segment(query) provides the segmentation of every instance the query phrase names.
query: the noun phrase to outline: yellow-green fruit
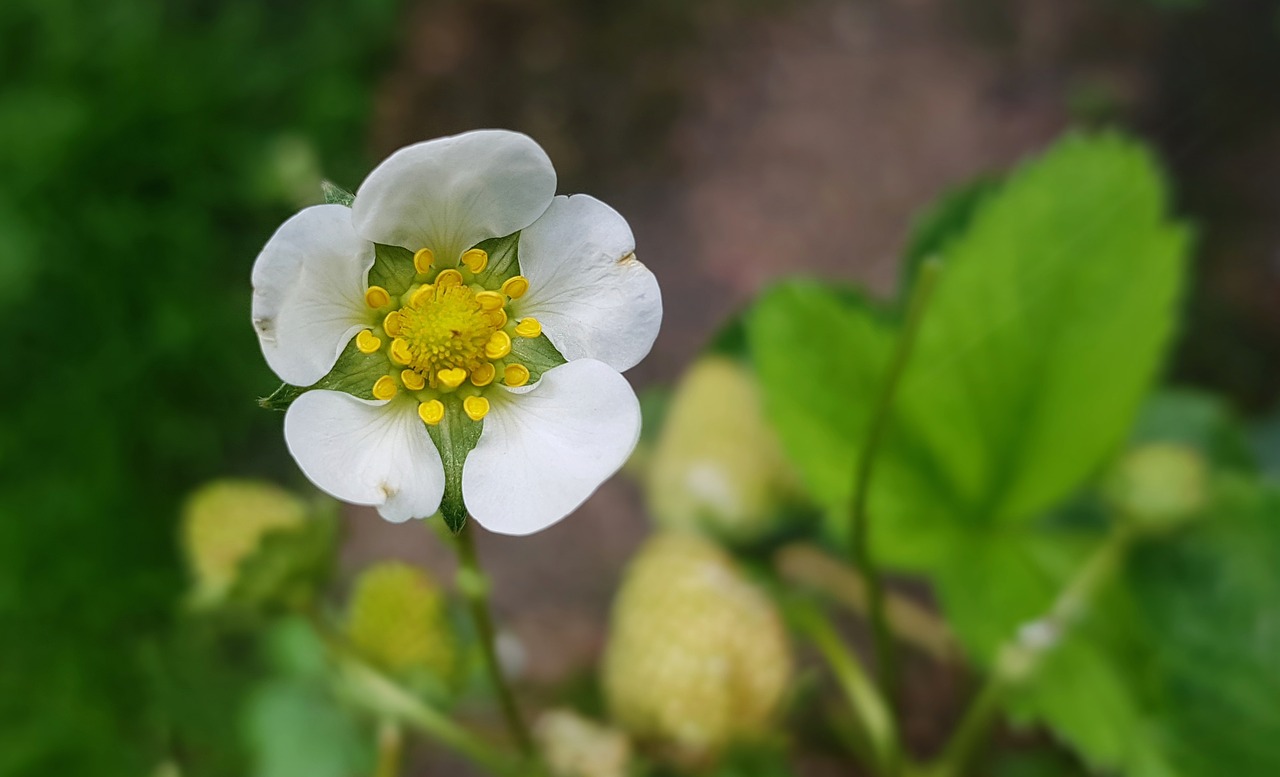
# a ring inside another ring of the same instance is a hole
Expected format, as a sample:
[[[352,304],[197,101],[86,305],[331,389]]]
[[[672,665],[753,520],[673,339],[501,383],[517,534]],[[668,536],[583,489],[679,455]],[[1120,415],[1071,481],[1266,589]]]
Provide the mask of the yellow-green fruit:
[[[1173,443],[1152,443],[1135,449],[1124,456],[1111,474],[1105,488],[1108,498],[1122,514],[1144,526],[1153,529],[1173,525],[1190,516],[1205,505],[1208,486],[1208,467],[1202,455],[1190,446]]]
[[[210,605],[223,601],[234,583],[241,563],[257,550],[264,536],[275,530],[295,528],[302,525],[307,515],[307,504],[290,492],[266,482],[246,480],[220,480],[205,485],[190,496],[184,509],[181,533],[182,544],[195,582],[194,600],[199,605]]]
[[[424,570],[401,562],[384,562],[366,569],[356,581],[348,607],[347,632],[353,644],[366,658],[387,671],[399,673],[427,670],[438,679],[447,681],[452,677],[456,659],[455,641],[447,618],[446,603],[442,590]]]
[[[632,563],[614,605],[611,632],[603,667],[603,686],[615,721],[639,739],[653,742],[687,763],[711,758],[731,741],[753,739],[766,730],[791,678],[792,660],[782,623],[770,600],[738,572],[730,558],[718,547],[691,534],[669,533],[652,538]]]
[[[783,454],[777,436],[764,417],[759,390],[751,373],[737,361],[713,355],[696,362],[678,384],[653,453],[646,486],[649,507],[660,523],[669,528],[702,529],[733,539],[750,540],[770,531],[781,508],[796,498],[798,482]]]
[[[540,716],[534,734],[544,760],[555,777],[626,777],[631,753],[629,741],[624,733],[585,718],[570,710],[553,708]]]

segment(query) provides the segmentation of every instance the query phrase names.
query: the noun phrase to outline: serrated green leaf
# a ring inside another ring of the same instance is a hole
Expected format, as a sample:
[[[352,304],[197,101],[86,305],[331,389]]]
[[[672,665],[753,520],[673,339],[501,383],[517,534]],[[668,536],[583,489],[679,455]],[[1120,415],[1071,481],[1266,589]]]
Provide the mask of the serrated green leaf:
[[[487,288],[497,288],[509,278],[519,274],[518,251],[520,232],[505,237],[488,239],[479,243],[476,247],[486,251],[490,258],[484,270],[476,276],[476,280]]]
[[[352,193],[330,181],[326,180],[321,183],[325,204],[337,204],[350,207],[354,201],[355,197]]]
[[[796,465],[808,491],[826,508],[839,511],[850,499],[858,446],[864,437],[874,394],[892,346],[894,328],[883,316],[877,315],[865,300],[846,297],[815,281],[790,281],[774,287],[761,298],[747,320],[747,340],[760,381],[766,413],[776,427],[787,455]]]
[[[368,274],[368,282],[370,286],[380,286],[388,291],[393,299],[405,293],[417,275],[413,260],[413,252],[401,247],[381,244],[375,244],[375,261]]]
[[[259,405],[266,409],[284,411],[303,393],[316,389],[340,391],[367,400],[373,400],[372,387],[379,378],[388,374],[389,366],[385,355],[380,352],[365,354],[359,351],[353,338],[347,345],[328,375],[308,387],[299,387],[284,383],[269,396],[258,400]]]
[[[462,472],[466,457],[475,446],[483,429],[483,421],[477,422],[471,420],[464,412],[461,398],[456,394],[448,394],[440,397],[445,409],[444,419],[437,425],[428,426],[428,430],[440,453],[445,473],[445,490],[440,507],[440,512],[450,530],[457,535],[462,530],[468,517],[462,494]]]

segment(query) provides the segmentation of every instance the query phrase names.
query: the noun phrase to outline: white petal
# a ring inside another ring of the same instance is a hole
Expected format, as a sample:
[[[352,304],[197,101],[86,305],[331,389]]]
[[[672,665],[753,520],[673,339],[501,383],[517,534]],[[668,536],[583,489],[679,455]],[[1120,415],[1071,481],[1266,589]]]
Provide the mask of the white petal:
[[[502,130],[482,130],[420,143],[400,149],[378,166],[359,187],[352,209],[356,231],[373,242],[402,246],[412,251],[425,247],[433,249],[438,259],[456,260],[462,253],[484,239],[509,235],[531,224],[544,211],[555,193],[556,174],[548,156],[529,136]]]
[[[395,522],[431,516],[438,509],[446,484],[440,455],[417,411],[417,402],[404,395],[388,402],[363,400],[341,392],[314,389],[301,395],[288,409],[284,425],[287,446],[304,474],[322,490],[340,500],[356,504],[376,506],[385,519]]]
[[[511,535],[526,535],[545,529],[571,513],[624,464],[638,441],[641,423],[638,399],[627,381],[614,369],[596,360],[576,360],[547,371],[535,386],[491,393],[491,408],[476,446],[465,461],[462,484],[464,501],[471,515],[488,530]]]
[[[339,205],[320,205],[307,208],[290,218],[272,236],[256,260],[252,272],[253,297],[252,316],[267,363],[284,382],[307,387],[328,373],[351,337],[367,323],[368,313],[364,301],[368,272],[374,261],[374,245],[357,237],[351,225],[350,209]]]
[[[625,219],[609,206],[587,195],[556,197],[547,211],[521,234],[518,256],[522,274],[530,280],[529,290],[513,309],[519,317],[532,316],[540,320],[545,334],[568,360],[587,358],[600,360],[621,372],[633,367],[650,351],[662,319],[662,301],[656,278],[634,255],[635,241]]]

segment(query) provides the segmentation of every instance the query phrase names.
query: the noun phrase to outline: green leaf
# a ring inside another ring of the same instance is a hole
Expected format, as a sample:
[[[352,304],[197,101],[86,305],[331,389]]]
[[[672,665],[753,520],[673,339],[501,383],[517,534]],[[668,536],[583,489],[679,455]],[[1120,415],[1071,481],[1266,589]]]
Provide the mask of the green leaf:
[[[915,220],[903,258],[900,288],[902,292],[902,304],[906,302],[907,292],[912,288],[920,265],[928,258],[943,255],[951,242],[965,233],[978,209],[999,189],[999,181],[983,177],[945,192],[938,201]]]
[[[1247,439],[1235,415],[1223,399],[1204,392],[1188,389],[1165,389],[1154,394],[1143,406],[1136,422],[1131,438],[1133,445],[1149,443],[1177,443],[1191,447],[1219,467],[1248,472],[1256,471],[1255,460]]]
[[[374,760],[369,738],[352,714],[344,708],[319,684],[285,679],[277,679],[264,684],[253,696],[244,717],[246,737],[254,754],[254,777],[346,777],[371,773]]]
[[[444,418],[438,425],[428,426],[428,430],[441,455],[445,474],[445,490],[440,509],[441,514],[450,530],[455,534],[459,533],[465,525],[467,514],[462,492],[462,473],[466,457],[475,446],[483,429],[483,422],[472,421],[464,412],[461,399],[455,392],[441,397],[445,410]]]
[[[841,512],[850,499],[858,446],[863,440],[882,366],[888,361],[894,328],[862,298],[839,293],[815,281],[790,281],[774,287],[761,298],[746,321],[747,339],[761,385],[766,414],[773,421],[788,457],[794,462],[807,489],[821,505],[833,512]]]
[[[1126,435],[1138,407],[1160,367],[1172,333],[1187,244],[1187,231],[1167,220],[1164,186],[1152,160],[1141,147],[1114,134],[1068,137],[1040,159],[1021,168],[981,204],[968,230],[945,249],[946,265],[922,324],[916,352],[904,376],[898,407],[871,498],[880,527],[900,525],[918,533],[933,525],[959,525],[981,531],[1026,525],[1068,495],[1098,469]]]
[[[368,282],[370,286],[380,286],[388,291],[393,299],[405,293],[417,275],[413,260],[413,252],[398,246],[375,244],[375,261],[368,274]]]
[[[326,180],[321,183],[325,204],[337,204],[350,207],[354,201],[355,197],[352,193],[330,181]]]
[[[381,377],[388,374],[388,363],[385,355],[380,352],[365,354],[359,351],[353,338],[347,345],[328,375],[308,387],[299,387],[284,383],[269,396],[259,399],[257,404],[266,409],[285,411],[301,394],[314,389],[324,389],[344,392],[362,399],[373,400],[372,386]]]

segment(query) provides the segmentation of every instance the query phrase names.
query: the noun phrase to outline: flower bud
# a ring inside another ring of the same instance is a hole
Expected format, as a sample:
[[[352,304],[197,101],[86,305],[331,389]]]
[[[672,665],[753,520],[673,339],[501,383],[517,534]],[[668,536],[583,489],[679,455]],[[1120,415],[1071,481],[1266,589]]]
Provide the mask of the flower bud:
[[[730,742],[757,739],[765,730],[786,689],[792,670],[792,659],[781,620],[770,600],[738,571],[729,557],[718,547],[691,534],[669,533],[652,538],[631,564],[613,608],[611,633],[603,664],[603,686],[614,720],[638,738],[652,742],[681,763],[692,764],[710,760]]]
[[[193,601],[198,607],[222,604],[228,597],[239,576],[241,567],[260,547],[265,536],[272,532],[294,530],[303,525],[307,515],[307,505],[293,494],[270,483],[250,480],[220,480],[205,485],[189,497],[182,515],[181,541],[194,581]]]
[[[424,570],[401,562],[383,562],[366,569],[357,579],[348,605],[347,632],[352,643],[363,656],[383,670],[399,675],[429,674],[439,682],[446,683],[454,679],[457,656],[455,639],[448,620],[446,599],[442,590]]]
[[[1189,446],[1173,443],[1152,443],[1132,450],[1123,457],[1106,482],[1104,491],[1108,499],[1122,515],[1148,529],[1169,528],[1190,517],[1204,506],[1207,498],[1208,474],[1206,462],[1201,454]]]
[[[732,359],[713,355],[696,362],[678,384],[653,453],[647,481],[648,505],[659,522],[667,528],[700,530],[725,539],[749,542],[771,532],[784,508],[798,499],[798,481],[784,456],[775,432],[765,420],[758,386],[748,369]]]
[[[534,732],[542,756],[555,777],[627,777],[631,752],[630,743],[625,734],[585,718],[570,710],[553,709],[541,714]]]

